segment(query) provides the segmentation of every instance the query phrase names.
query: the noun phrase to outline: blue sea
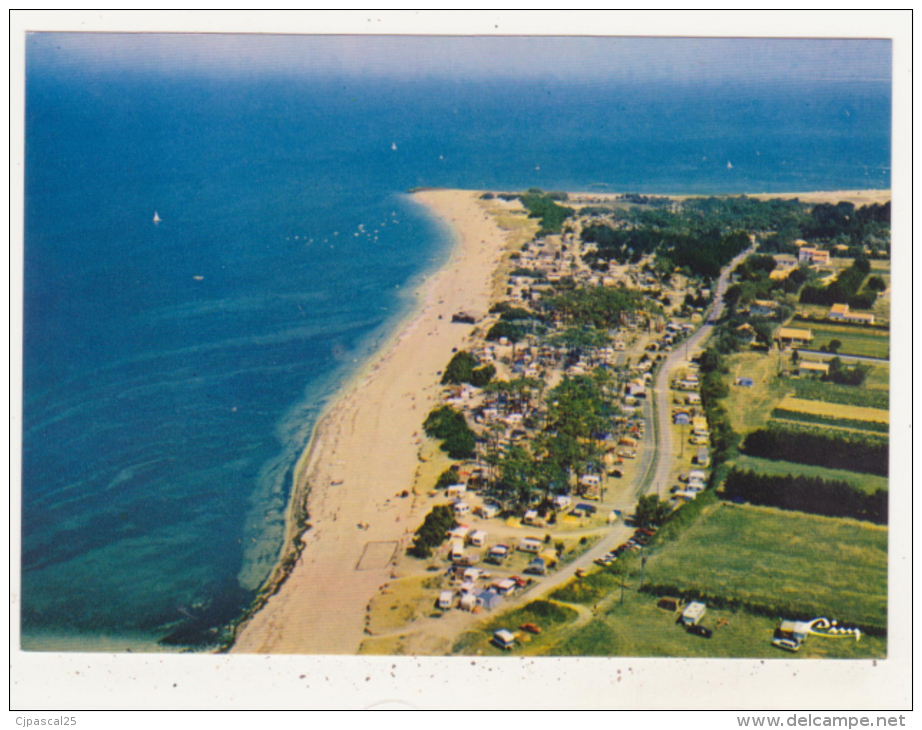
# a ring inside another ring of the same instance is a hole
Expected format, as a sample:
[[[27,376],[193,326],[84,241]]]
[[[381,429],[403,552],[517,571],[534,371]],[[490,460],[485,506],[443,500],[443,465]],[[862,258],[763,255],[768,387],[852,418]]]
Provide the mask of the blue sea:
[[[890,81],[801,81],[795,84],[648,83],[641,77],[611,83],[507,78],[359,76],[326,69],[324,74],[163,72],[149,65],[60,63],[54,34],[39,34],[27,41],[26,98],[21,629],[24,649],[152,649],[167,635],[198,645],[243,612],[279,557],[292,469],[323,406],[411,310],[413,288],[450,255],[450,234],[405,194],[416,186],[517,190],[525,188],[703,194],[890,187]]]

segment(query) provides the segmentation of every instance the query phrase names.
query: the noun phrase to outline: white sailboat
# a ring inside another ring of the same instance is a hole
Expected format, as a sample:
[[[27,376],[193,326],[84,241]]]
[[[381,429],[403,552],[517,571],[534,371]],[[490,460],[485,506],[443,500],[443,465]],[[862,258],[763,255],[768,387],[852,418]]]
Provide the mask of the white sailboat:
[[[161,222],[161,218],[159,216],[157,211],[155,211],[154,214],[153,218],[153,222],[154,224],[158,224]]]

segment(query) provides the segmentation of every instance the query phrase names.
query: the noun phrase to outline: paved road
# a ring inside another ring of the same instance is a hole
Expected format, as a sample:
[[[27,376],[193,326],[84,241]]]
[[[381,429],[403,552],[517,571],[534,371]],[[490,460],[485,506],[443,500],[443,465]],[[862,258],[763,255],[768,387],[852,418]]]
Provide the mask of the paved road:
[[[669,376],[671,371],[695,351],[710,334],[714,325],[721,315],[724,307],[723,297],[728,284],[729,276],[733,269],[755,250],[751,247],[732,260],[719,277],[715,290],[712,308],[706,315],[705,323],[683,343],[677,344],[677,349],[670,354],[661,365],[655,382],[654,393],[656,407],[655,424],[656,446],[657,456],[655,470],[646,490],[648,492],[660,489],[662,494],[667,494],[671,486],[668,481],[674,462],[670,457],[673,452],[671,425],[671,407],[669,388]]]
[[[830,360],[836,357],[840,358],[844,362],[865,362],[875,364],[885,364],[889,365],[889,359],[885,358],[824,352],[816,350],[810,350],[799,348],[792,348],[797,350],[800,356],[808,355],[812,358],[816,358],[822,360]]]

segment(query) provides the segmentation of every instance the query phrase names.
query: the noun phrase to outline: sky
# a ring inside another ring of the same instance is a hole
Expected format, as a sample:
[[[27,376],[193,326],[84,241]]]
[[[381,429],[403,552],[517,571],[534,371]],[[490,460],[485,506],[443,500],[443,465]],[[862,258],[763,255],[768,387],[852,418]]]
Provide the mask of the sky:
[[[175,33],[64,33],[32,32],[26,37],[27,60],[33,69],[50,68],[103,72],[146,69],[160,74],[300,75],[404,79],[444,78],[471,79],[505,77],[578,82],[673,82],[756,83],[768,79],[793,83],[820,80],[885,82],[891,79],[891,44],[890,40],[709,38],[476,36],[286,35]]]

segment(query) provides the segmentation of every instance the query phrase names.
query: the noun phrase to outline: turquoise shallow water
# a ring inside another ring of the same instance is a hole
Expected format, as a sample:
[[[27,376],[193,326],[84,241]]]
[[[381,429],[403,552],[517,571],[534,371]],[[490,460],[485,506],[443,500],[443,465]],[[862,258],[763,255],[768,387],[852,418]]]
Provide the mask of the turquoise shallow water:
[[[291,470],[324,403],[408,311],[413,282],[448,256],[448,234],[404,196],[410,187],[593,189],[701,193],[889,187],[889,85],[882,83],[718,88],[570,84],[536,81],[358,81],[353,77],[175,75],[140,66],[109,73],[71,63],[63,73],[54,52],[55,36],[31,36],[27,49],[24,382],[22,513],[22,626],[25,648],[49,648],[145,646],[178,630],[183,641],[203,642],[247,605],[278,555]]]

